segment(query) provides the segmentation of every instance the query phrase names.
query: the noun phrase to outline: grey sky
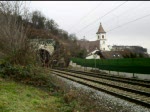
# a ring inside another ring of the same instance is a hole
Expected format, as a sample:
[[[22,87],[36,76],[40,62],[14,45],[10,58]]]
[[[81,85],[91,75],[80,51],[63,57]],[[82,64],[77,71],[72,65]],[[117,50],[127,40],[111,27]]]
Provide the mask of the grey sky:
[[[29,5],[31,11],[36,10],[38,10],[42,12],[46,17],[54,19],[58,24],[60,29],[61,28],[65,30],[69,32],[67,33],[75,33],[79,39],[83,38],[84,35],[86,39],[91,40],[96,40],[96,33],[98,29],[100,22],[101,22],[104,29],[105,30],[109,45],[139,45],[144,47],[147,48],[149,53],[150,53],[150,16],[148,16],[144,18],[129,24],[123,26],[110,32],[107,32],[112,29],[118,26],[128,22],[144,16],[150,14],[150,1],[127,1],[129,2],[124,3],[125,1],[31,1]],[[123,5],[108,14],[107,13],[111,10],[118,6],[123,3]],[[88,25],[90,24],[91,22],[92,24],[84,29],[83,28]],[[106,13],[107,15],[103,17]]]

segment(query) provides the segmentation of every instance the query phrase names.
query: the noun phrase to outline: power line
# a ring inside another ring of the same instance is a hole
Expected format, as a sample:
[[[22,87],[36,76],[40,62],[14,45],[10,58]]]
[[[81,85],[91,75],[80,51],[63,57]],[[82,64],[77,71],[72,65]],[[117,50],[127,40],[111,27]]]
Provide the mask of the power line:
[[[147,17],[150,16],[150,14],[149,14],[147,15],[146,15],[142,17],[136,19],[123,24],[116,27],[106,32],[110,32],[118,28],[126,25],[134,22]]]
[[[76,24],[75,24],[69,28],[71,31],[72,27],[73,29],[74,27],[77,23],[80,23],[83,19],[89,15],[100,6],[101,3],[99,3],[96,7],[89,12],[78,21],[76,23]]]
[[[128,9],[127,11],[126,11],[121,14],[118,15],[115,17],[119,17],[120,15],[124,16],[125,15],[121,15],[124,14],[126,12],[128,12]],[[89,30],[86,32],[84,33],[87,33],[96,28],[97,27],[93,27],[93,28]],[[138,6],[140,6],[142,5],[140,4],[145,2],[141,2],[137,7],[140,8]],[[133,8],[132,11],[130,8],[129,10],[131,10],[130,12],[133,11],[134,11],[135,8],[134,6],[134,10]],[[105,22],[104,21],[104,23],[105,23]]]
[[[103,18],[107,15],[109,14],[123,5],[128,1],[125,1],[125,2],[116,7],[108,12],[100,18],[99,18],[95,20],[91,23],[84,27],[80,30],[76,33],[78,33],[82,31],[84,29],[88,27],[94,23],[96,22],[94,21],[96,21]]]
[[[129,21],[125,23],[123,23],[123,24],[111,29],[105,32],[107,32],[107,33],[112,31],[118,28],[129,24],[137,21],[147,17],[150,16],[150,14],[148,14],[139,18],[137,18],[131,21]]]

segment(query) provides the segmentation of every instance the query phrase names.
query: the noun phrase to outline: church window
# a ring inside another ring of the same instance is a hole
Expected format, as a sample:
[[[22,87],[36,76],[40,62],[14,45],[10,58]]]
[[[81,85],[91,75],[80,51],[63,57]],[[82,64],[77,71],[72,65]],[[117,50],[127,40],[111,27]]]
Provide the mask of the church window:
[[[103,44],[105,44],[105,41],[103,41]]]
[[[99,40],[99,36],[98,34],[98,38]]]
[[[104,39],[104,35],[102,35],[103,40]]]

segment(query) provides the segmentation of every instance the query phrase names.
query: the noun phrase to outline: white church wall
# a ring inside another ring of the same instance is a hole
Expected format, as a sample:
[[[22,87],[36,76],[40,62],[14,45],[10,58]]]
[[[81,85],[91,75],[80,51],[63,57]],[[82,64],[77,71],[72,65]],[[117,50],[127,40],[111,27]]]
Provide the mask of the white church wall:
[[[97,35],[97,39],[100,40],[100,44],[99,42],[100,46],[100,50],[105,51],[110,51],[110,50],[107,43],[106,33],[100,33],[98,34]]]
[[[110,51],[110,48],[108,46],[106,40],[104,45],[102,42],[100,43],[101,47],[101,50],[104,51]]]

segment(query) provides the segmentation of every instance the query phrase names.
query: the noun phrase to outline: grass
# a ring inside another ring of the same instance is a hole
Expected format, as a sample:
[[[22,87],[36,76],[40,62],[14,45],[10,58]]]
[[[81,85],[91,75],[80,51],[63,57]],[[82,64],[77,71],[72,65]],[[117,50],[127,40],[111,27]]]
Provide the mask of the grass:
[[[60,97],[51,95],[47,92],[46,92],[34,87],[22,84],[14,82],[14,81],[7,80],[0,78],[0,112],[59,112],[59,108],[62,106],[62,102]]]

